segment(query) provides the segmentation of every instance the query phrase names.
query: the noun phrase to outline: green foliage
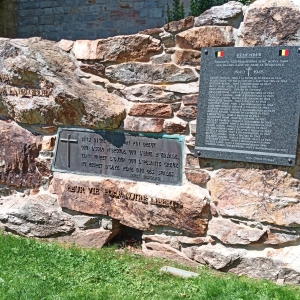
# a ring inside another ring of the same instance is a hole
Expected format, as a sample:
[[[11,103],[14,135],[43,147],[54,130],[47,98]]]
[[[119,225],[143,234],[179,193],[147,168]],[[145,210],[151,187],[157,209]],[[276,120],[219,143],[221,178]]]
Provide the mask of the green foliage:
[[[191,0],[190,7],[190,15],[193,16],[198,16],[204,12],[211,7],[221,5],[230,1],[231,0]],[[236,1],[240,2],[245,5],[249,5],[251,1],[252,0],[238,0]]]
[[[260,281],[232,275],[214,274],[207,268],[200,268],[196,271],[201,275],[197,278],[185,279],[166,274],[159,273],[159,269],[166,264],[187,269],[190,269],[162,259],[151,259],[126,251],[122,254],[112,247],[96,250],[83,249],[74,247],[64,248],[53,243],[41,243],[30,239],[18,238],[11,236],[0,236],[0,300],[104,300],[147,300],[176,299],[209,300],[300,300],[299,288],[291,286],[279,286],[266,280]]]
[[[179,0],[173,0],[173,5],[172,10],[169,5],[168,3],[167,6],[167,23],[174,21],[177,21],[183,19],[185,15],[184,6],[184,4]]]

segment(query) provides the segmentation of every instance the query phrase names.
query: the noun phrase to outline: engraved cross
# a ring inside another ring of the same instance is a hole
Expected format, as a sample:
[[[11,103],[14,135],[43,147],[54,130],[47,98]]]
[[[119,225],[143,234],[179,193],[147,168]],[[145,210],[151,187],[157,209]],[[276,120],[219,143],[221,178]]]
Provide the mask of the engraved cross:
[[[248,78],[250,75],[250,71],[253,69],[249,66],[248,70],[247,68],[248,74]]]
[[[67,154],[68,168],[70,168],[70,143],[78,143],[78,140],[74,140],[70,139],[70,134],[68,134],[68,138],[66,139],[62,139],[61,137],[60,141],[63,142],[67,142]]]

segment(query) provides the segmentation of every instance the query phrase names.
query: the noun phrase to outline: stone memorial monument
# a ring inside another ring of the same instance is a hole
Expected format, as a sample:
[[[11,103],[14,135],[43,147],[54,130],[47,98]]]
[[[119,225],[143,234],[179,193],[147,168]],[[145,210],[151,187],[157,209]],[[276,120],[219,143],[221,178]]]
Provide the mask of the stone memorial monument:
[[[300,283],[300,147],[297,141],[299,116],[299,52],[300,8],[297,3],[280,0],[270,2],[259,0],[247,7],[233,1],[207,11],[195,18],[191,17],[137,34],[117,36],[105,39],[51,41],[36,37],[25,39],[0,38],[0,230],[24,236],[74,243],[86,247],[101,247],[123,232],[135,231],[142,241],[142,250],[145,255],[165,257],[192,265],[207,265],[218,270],[289,283]]]

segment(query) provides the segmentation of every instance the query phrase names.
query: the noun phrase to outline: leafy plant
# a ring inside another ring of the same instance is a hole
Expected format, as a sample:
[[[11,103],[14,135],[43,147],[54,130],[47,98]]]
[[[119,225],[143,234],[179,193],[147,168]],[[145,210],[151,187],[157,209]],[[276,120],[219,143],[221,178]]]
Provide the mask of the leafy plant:
[[[173,21],[177,21],[182,19],[185,17],[184,4],[179,0],[173,0],[173,5],[172,10],[169,5],[168,3],[167,6],[167,20],[166,20],[168,23]]]

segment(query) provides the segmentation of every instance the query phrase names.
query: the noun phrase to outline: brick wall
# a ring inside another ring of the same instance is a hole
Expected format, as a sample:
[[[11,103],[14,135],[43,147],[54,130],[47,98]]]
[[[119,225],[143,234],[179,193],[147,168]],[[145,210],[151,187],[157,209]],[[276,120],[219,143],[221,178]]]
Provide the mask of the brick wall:
[[[0,0],[0,36],[3,37],[17,37],[18,27],[18,17],[17,0]]]
[[[14,0],[18,2],[18,36],[24,38],[35,36],[40,36],[47,39],[58,40],[63,38],[75,40],[78,39],[89,39],[104,38],[117,35],[126,34],[132,34],[144,29],[164,26],[166,22],[166,7],[167,3],[172,3],[172,0],[86,0]],[[190,0],[185,0],[187,7]]]

